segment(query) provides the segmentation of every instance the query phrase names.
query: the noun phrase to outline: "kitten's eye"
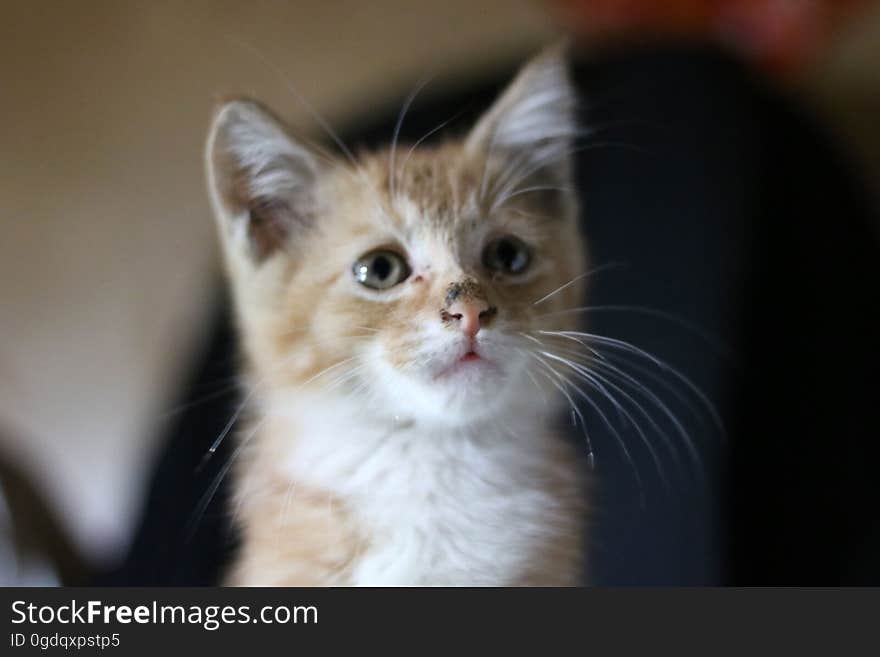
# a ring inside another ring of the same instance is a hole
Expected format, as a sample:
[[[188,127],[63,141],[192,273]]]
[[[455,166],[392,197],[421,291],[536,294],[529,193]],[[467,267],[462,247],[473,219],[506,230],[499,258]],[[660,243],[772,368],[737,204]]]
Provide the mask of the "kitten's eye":
[[[356,279],[364,286],[375,289],[386,289],[394,286],[405,280],[410,274],[409,266],[401,255],[389,250],[377,250],[366,254],[358,259],[353,266],[353,272]]]
[[[524,242],[511,235],[507,235],[496,239],[487,244],[483,251],[482,258],[484,266],[491,270],[513,275],[522,273],[530,264],[531,256],[528,248]]]

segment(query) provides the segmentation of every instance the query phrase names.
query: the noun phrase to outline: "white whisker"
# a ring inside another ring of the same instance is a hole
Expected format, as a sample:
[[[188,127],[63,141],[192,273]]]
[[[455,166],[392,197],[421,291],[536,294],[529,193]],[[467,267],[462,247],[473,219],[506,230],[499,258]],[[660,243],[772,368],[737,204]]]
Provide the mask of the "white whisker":
[[[672,490],[661,460],[647,435],[635,418],[602,387],[597,385],[590,375],[585,376],[574,364],[567,360],[545,352],[541,352],[546,356],[550,357],[570,367],[575,373],[580,374],[583,379],[604,394],[627,419],[636,431],[651,456],[665,489]],[[574,387],[586,401],[592,403],[588,396],[576,387]],[[647,418],[657,430],[657,428],[649,416]],[[631,397],[624,395],[629,401],[633,401]],[[639,405],[635,403],[638,408],[646,415]],[[619,395],[621,390],[617,389]]]
[[[389,194],[392,200],[396,197],[396,183],[397,173],[395,165],[396,159],[396,153],[398,141],[405,117],[412,103],[423,88],[430,82],[431,78],[426,78],[419,82],[406,99],[402,107],[396,122],[390,147],[389,170]]]
[[[532,305],[538,305],[549,299],[558,293],[574,284],[599,272],[614,268],[625,266],[624,263],[612,262],[594,268],[573,278],[567,282],[532,303]]]

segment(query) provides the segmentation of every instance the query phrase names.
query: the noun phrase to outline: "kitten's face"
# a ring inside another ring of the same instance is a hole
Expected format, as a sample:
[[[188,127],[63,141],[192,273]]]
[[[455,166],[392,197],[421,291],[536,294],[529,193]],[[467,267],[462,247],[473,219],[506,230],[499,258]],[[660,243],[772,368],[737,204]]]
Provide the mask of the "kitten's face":
[[[381,414],[453,424],[496,415],[513,405],[526,406],[543,399],[545,383],[533,374],[540,351],[534,332],[546,324],[546,314],[577,305],[580,288],[574,284],[544,299],[583,272],[583,248],[576,225],[576,206],[568,182],[573,99],[558,55],[545,56],[532,63],[464,141],[410,151],[409,146],[362,157],[356,170],[346,163],[323,164],[287,137],[268,115],[250,103],[234,103],[221,110],[209,148],[211,179],[246,346],[257,376],[275,390],[311,389],[322,394],[348,397]]]

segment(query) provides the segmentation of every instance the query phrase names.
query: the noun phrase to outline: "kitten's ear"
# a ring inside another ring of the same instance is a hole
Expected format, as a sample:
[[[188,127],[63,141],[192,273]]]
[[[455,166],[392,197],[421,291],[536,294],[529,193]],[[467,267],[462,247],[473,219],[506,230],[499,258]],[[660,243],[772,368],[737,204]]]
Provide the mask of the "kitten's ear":
[[[287,245],[293,233],[309,224],[315,211],[315,190],[318,168],[315,156],[290,136],[281,122],[262,106],[251,100],[234,100],[221,105],[216,111],[209,134],[206,154],[210,194],[220,226],[223,241],[228,250],[242,253],[253,262],[260,263]]]
[[[549,178],[548,184],[565,184],[570,174],[571,147],[577,133],[576,115],[576,93],[568,75],[565,44],[558,44],[542,52],[525,65],[500,97],[478,122],[467,138],[466,147],[470,152],[499,159],[499,163],[503,168],[516,167],[522,176]]]

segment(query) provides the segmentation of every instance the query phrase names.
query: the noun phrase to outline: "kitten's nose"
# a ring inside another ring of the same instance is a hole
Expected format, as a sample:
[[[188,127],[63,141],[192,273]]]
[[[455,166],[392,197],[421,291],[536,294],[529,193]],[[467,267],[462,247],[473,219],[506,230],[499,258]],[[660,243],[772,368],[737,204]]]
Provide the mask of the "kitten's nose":
[[[457,323],[462,332],[470,339],[474,338],[482,327],[486,325],[497,312],[497,309],[481,298],[466,297],[454,301],[442,314],[443,321]]]

